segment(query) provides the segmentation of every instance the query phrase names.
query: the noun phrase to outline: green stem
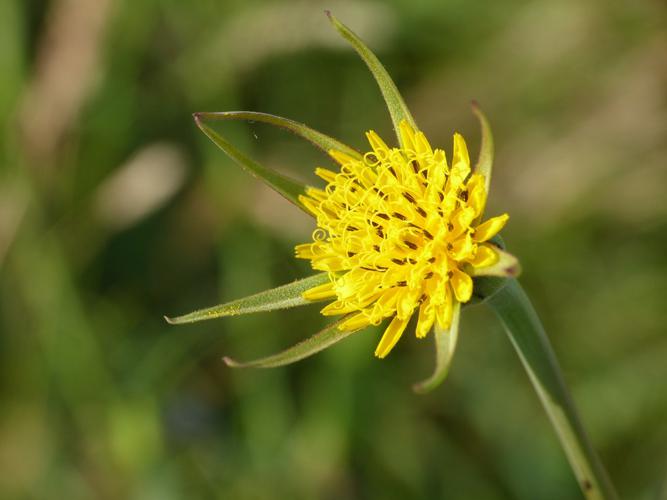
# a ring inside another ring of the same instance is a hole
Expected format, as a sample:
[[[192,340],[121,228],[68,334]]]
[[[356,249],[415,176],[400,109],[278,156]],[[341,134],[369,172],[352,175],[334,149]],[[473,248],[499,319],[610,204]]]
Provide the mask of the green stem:
[[[617,496],[605,470],[593,448],[579,418],[573,401],[565,384],[557,359],[542,325],[528,297],[515,279],[508,279],[505,285],[487,299],[487,303],[491,306],[502,322],[511,341],[515,348],[556,431],[562,446],[584,494],[587,499],[617,500]]]

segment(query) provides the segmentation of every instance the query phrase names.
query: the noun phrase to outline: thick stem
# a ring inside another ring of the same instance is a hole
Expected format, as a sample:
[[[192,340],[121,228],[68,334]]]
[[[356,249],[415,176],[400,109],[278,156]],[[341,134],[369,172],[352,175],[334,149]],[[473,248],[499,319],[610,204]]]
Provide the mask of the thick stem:
[[[487,303],[491,306],[502,322],[511,341],[515,348],[556,431],[562,446],[584,494],[587,499],[617,500],[617,496],[605,470],[593,448],[579,418],[573,401],[566,386],[553,350],[542,325],[528,297],[515,279],[508,279],[505,285],[487,299]]]

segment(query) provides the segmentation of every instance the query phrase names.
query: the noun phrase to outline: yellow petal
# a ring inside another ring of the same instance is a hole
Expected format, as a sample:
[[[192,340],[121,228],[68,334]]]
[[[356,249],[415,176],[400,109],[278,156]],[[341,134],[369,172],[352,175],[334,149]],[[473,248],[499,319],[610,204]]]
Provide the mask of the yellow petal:
[[[308,259],[312,259],[315,255],[313,249],[314,243],[308,243],[304,244],[300,244],[295,246],[295,254],[297,258]]]
[[[369,319],[365,313],[361,312],[352,316],[341,323],[338,327],[339,330],[344,331],[351,331],[359,329],[369,325],[370,323]]]
[[[403,147],[404,149],[414,151],[416,150],[414,139],[415,134],[414,130],[406,120],[402,120],[399,126],[399,132],[401,136]]]
[[[436,308],[436,317],[438,328],[444,330],[448,329],[451,323],[453,314],[453,304],[452,295],[449,285],[445,289],[444,298],[444,302]]]
[[[356,306],[348,303],[337,300],[337,301],[332,302],[323,308],[320,312],[323,316],[330,316],[346,314],[359,310]]]
[[[484,177],[478,174],[473,174],[470,180],[467,184],[468,196],[467,204],[474,210],[476,218],[483,212],[486,202],[487,196]]]
[[[328,183],[330,183],[334,182],[337,174],[334,172],[325,168],[317,167],[315,170],[315,174],[324,180]]]
[[[477,268],[490,266],[494,264],[498,261],[498,255],[496,251],[489,245],[482,244],[477,247],[476,255],[469,261],[473,266]]]
[[[456,133],[454,135],[453,157],[452,162],[452,168],[456,167],[458,165],[462,165],[459,168],[465,167],[470,168],[470,163],[469,156],[466,144],[464,138],[460,134]]]
[[[328,152],[331,157],[340,164],[343,165],[352,162],[356,162],[359,160],[345,153],[332,149],[328,151]]]
[[[415,333],[418,338],[424,338],[428,333],[432,327],[435,317],[436,308],[431,305],[427,301],[422,304],[419,310],[418,322],[416,328]]]
[[[468,259],[469,257],[473,255],[475,248],[472,238],[468,232],[464,236],[457,239],[451,243],[450,255],[457,261]]]
[[[425,154],[429,156],[433,155],[433,150],[424,133],[422,132],[417,132],[415,135],[415,142],[416,152],[419,154]]]
[[[408,323],[410,318],[404,319],[400,319],[395,316],[385,331],[375,351],[375,355],[379,358],[384,358],[391,350],[400,338]]]
[[[372,148],[378,156],[382,158],[386,157],[389,148],[386,144],[380,137],[377,133],[371,130],[366,133],[366,136]]]
[[[458,301],[464,303],[468,301],[472,295],[473,285],[472,279],[468,274],[463,272],[457,268],[452,268],[451,271],[452,275],[450,281],[452,289]]]
[[[473,237],[476,242],[483,242],[488,240],[497,234],[505,225],[509,217],[508,213],[489,219],[476,228]]]
[[[319,202],[324,201],[328,198],[328,194],[324,191],[320,189],[311,187],[306,188],[306,195],[311,198],[318,201]]]
[[[303,292],[302,295],[304,299],[312,301],[317,301],[326,299],[331,298],[336,296],[336,294],[333,283],[329,282],[309,289]]]
[[[301,204],[310,212],[317,217],[321,212],[320,206],[320,202],[313,199],[307,196],[303,195],[299,195],[298,199]]]

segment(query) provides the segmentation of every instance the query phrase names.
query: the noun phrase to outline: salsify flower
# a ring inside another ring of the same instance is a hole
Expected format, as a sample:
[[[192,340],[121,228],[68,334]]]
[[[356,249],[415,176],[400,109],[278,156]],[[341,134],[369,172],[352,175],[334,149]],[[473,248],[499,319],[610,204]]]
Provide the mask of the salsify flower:
[[[316,217],[318,228],[314,234],[314,242],[296,246],[297,257],[311,260],[314,269],[329,273],[330,281],[303,292],[304,298],[311,300],[336,299],[321,311],[323,315],[349,315],[337,326],[341,330],[357,330],[370,324],[377,325],[387,318],[392,318],[374,354],[382,359],[388,354],[401,336],[413,314],[417,311],[416,337],[424,338],[435,322],[442,331],[450,327],[456,305],[470,301],[473,290],[472,276],[476,269],[492,266],[499,261],[497,247],[487,242],[500,231],[508,219],[507,213],[479,223],[487,198],[484,175],[472,172],[466,143],[461,135],[454,134],[453,154],[450,166],[442,149],[433,149],[423,133],[415,130],[404,119],[399,130],[404,147],[390,148],[373,130],[366,134],[372,150],[359,159],[336,151],[330,152],[341,165],[339,173],[319,167],[315,173],[328,183],[325,189],[310,188],[298,199]]]
[[[355,34],[328,13],[335,28],[357,51],[377,81],[392,118],[398,145],[390,148],[373,130],[366,134],[371,149],[364,154],[302,124],[281,117],[255,112],[194,113],[199,128],[234,161],[317,220],[312,242],[296,246],[296,257],[309,260],[318,274],[255,295],[167,320],[171,323],[186,323],[219,317],[288,308],[319,301],[328,301],[321,314],[340,318],[306,340],[279,353],[245,363],[225,358],[227,365],[238,367],[275,367],[297,361],[322,350],[368,326],[388,322],[374,354],[382,359],[392,350],[414,315],[416,336],[422,338],[433,332],[437,362],[433,374],[414,388],[421,393],[435,388],[447,375],[457,340],[461,305],[476,299],[485,300],[502,322],[546,410],[586,498],[615,500],[616,494],[583,429],[543,327],[526,294],[514,278],[520,270],[516,258],[505,251],[498,233],[509,219],[507,213],[485,220],[483,216],[489,189],[493,156],[493,141],[488,121],[475,103],[472,108],[481,124],[481,144],[477,162],[472,166],[463,137],[456,133],[449,163],[443,149],[433,148],[416,124],[397,88],[377,58]],[[322,188],[309,187],[249,159],[206,123],[212,120],[248,120],[267,123],[288,129],[322,149],[337,165],[335,169],[317,168],[314,172],[326,182]]]
[[[272,367],[287,364],[313,354],[370,325],[388,323],[374,353],[383,359],[397,343],[412,317],[416,316],[415,336],[423,339],[433,330],[436,343],[436,369],[431,377],[415,387],[421,391],[431,390],[446,376],[456,344],[461,305],[476,297],[483,300],[502,278],[517,275],[519,268],[516,259],[503,250],[497,234],[509,219],[507,213],[483,221],[489,186],[493,156],[492,137],[488,121],[475,103],[472,108],[481,123],[482,137],[479,157],[475,165],[471,164],[465,140],[458,132],[454,137],[450,162],[443,148],[433,148],[416,124],[396,87],[381,63],[356,35],[329,14],[334,27],[356,50],[372,72],[387,104],[396,131],[398,146],[390,147],[372,130],[366,134],[371,149],[363,154],[332,138],[291,120],[257,112],[194,113],[196,123],[207,136],[243,168],[269,185],[297,206],[317,219],[312,243],[296,245],[296,257],[309,260],[319,274],[249,297],[167,320],[171,323],[185,323],[220,317],[292,307],[318,301],[330,301],[321,311],[324,316],[341,316],[338,320],[306,340],[278,354],[244,363],[224,358],[230,366]],[[326,184],[320,188],[305,186],[248,158],[206,123],[213,120],[247,120],[264,122],[288,129],[324,150],[337,165],[336,169],[316,168],[315,172]]]

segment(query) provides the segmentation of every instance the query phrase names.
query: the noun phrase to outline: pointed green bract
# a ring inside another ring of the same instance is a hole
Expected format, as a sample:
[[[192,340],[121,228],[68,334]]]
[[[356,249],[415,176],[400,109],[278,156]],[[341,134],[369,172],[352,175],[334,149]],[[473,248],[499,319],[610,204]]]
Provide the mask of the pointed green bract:
[[[282,117],[265,113],[245,111],[231,111],[229,112],[201,112],[197,114],[201,121],[208,120],[243,120],[252,122],[255,121],[265,123],[283,128],[292,132],[298,136],[307,140],[328,154],[332,150],[339,151],[359,160],[363,158],[361,153],[333,138],[317,131],[301,123]]]
[[[340,331],[337,326],[350,316],[345,316],[338,321],[332,324],[305,340],[279,353],[270,356],[247,362],[240,362],[228,357],[222,358],[228,366],[238,368],[270,368],[282,366],[296,362],[319,352],[342,340],[358,330],[348,331]]]
[[[335,28],[354,48],[370,69],[382,93],[392,120],[399,144],[403,147],[404,145],[399,130],[400,121],[406,120],[415,130],[419,130],[398,89],[386,70],[379,60],[369,48],[365,45],[361,39],[348,28],[337,20],[328,10],[327,15]]]
[[[518,277],[521,272],[521,267],[517,258],[513,255],[495,246],[494,250],[498,256],[498,261],[494,264],[490,266],[477,268],[472,268],[471,275],[475,277],[480,276],[513,277]]]
[[[194,113],[194,118],[196,123],[201,130],[221,149],[233,160],[245,170],[255,177],[261,180],[305,212],[312,216],[308,210],[302,205],[298,198],[305,193],[306,186],[299,182],[281,174],[258,163],[243,154],[217,132],[201,121],[199,113]]]
[[[427,379],[413,386],[414,391],[420,394],[430,392],[443,382],[448,373],[455,350],[457,342],[461,307],[461,303],[457,302],[454,306],[452,319],[449,328],[445,329],[439,328],[437,324],[434,327],[434,334],[436,346],[436,365],[433,374]]]
[[[487,194],[489,193],[494,155],[494,144],[491,129],[488,120],[480,108],[477,102],[473,101],[472,107],[473,112],[479,120],[481,129],[481,139],[479,155],[473,171],[484,176],[485,182],[485,189]],[[484,208],[483,206],[475,221],[478,222],[483,218]]]
[[[321,273],[313,276],[247,297],[223,304],[200,310],[174,318],[165,317],[166,321],[172,324],[179,324],[190,323],[222,317],[285,309],[308,304],[313,302],[302,298],[303,292],[313,287],[329,282],[327,273]]]

